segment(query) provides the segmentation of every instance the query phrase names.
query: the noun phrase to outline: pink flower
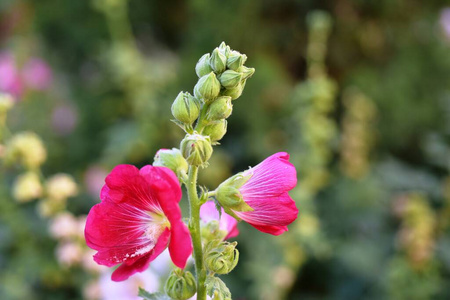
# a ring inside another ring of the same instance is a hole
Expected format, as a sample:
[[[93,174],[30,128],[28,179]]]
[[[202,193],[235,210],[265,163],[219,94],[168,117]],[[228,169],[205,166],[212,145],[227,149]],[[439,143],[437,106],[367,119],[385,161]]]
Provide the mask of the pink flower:
[[[295,203],[287,193],[296,186],[297,180],[295,167],[289,161],[289,154],[284,152],[279,152],[269,157],[255,167],[243,172],[244,177],[251,175],[250,179],[241,186],[239,190],[246,204],[250,206],[253,210],[244,212],[234,211],[237,216],[259,230],[263,232],[275,235],[279,235],[288,230],[287,226],[297,218],[298,210]]]
[[[21,96],[24,91],[24,86],[20,76],[20,73],[16,66],[15,59],[13,55],[7,52],[2,52],[4,53],[0,53],[0,91],[8,93],[12,95],[16,98]]]
[[[213,201],[209,201],[201,206],[200,211],[200,217],[203,222],[207,223],[213,221],[219,221],[219,229],[225,231],[227,234],[224,239],[228,239],[236,236],[240,233],[237,227],[237,221],[233,217],[229,215],[224,212],[223,208],[221,208],[222,212],[220,218],[218,212]]]
[[[31,58],[25,65],[23,71],[23,77],[28,87],[37,90],[44,90],[48,88],[52,82],[53,78],[52,71],[48,64],[40,58]]]
[[[101,202],[92,208],[87,218],[85,230],[85,236],[87,245],[98,252],[94,255],[94,260],[98,263],[109,267],[122,263],[114,272],[111,277],[113,281],[122,281],[137,272],[141,272],[147,269],[150,263],[168,246],[173,263],[178,267],[184,268],[187,260],[193,250],[189,231],[183,222],[180,208],[178,204],[181,198],[181,188],[176,176],[170,169],[163,167],[146,166],[139,170],[131,165],[117,165],[105,179],[105,184],[100,194]]]

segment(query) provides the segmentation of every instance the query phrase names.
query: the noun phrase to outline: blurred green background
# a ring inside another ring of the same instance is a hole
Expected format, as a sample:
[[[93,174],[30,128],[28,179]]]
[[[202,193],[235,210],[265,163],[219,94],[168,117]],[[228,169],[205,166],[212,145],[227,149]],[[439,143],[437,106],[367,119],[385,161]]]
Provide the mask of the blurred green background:
[[[0,5],[0,90],[14,95],[14,107],[7,112],[0,102],[0,299],[113,299],[101,294],[101,271],[88,263],[90,255],[82,239],[83,217],[98,200],[98,191],[106,174],[117,164],[128,163],[140,166],[151,163],[157,149],[178,147],[183,132],[171,122],[170,105],[180,90],[191,92],[197,80],[194,69],[197,60],[223,41],[249,57],[246,65],[256,69],[241,98],[235,102],[233,114],[229,119],[228,133],[214,152],[210,165],[200,176],[200,183],[212,189],[232,174],[257,163],[277,151],[288,151],[298,171],[299,185],[291,194],[298,204],[300,215],[287,234],[277,237],[258,232],[246,224],[240,224],[239,247],[241,258],[238,267],[223,279],[237,299],[450,299],[450,3],[445,1],[363,1],[239,0],[217,1],[108,0],[74,1],[48,0],[1,0]],[[13,146],[32,158],[30,163],[16,161]],[[22,138],[24,131],[33,131],[37,136]]]

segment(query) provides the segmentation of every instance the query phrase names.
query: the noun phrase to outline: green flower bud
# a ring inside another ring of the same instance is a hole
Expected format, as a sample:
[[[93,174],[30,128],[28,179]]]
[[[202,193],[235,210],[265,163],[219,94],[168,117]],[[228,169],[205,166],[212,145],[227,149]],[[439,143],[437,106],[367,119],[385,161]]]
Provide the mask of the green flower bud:
[[[232,70],[236,71],[244,64],[247,59],[247,56],[244,54],[242,54],[237,51],[231,51],[227,59],[227,67]]]
[[[213,71],[209,63],[210,61],[210,55],[211,54],[207,53],[200,58],[196,65],[195,69],[196,73],[199,78],[203,76],[208,74]]]
[[[209,136],[213,144],[218,141],[222,139],[225,134],[227,130],[227,121],[223,119],[224,120],[217,121],[205,127],[203,131],[203,134]]]
[[[244,200],[239,190],[252,176],[251,172],[247,172],[247,174],[241,172],[229,178],[218,186],[216,190],[216,199],[228,214],[234,214],[229,210],[240,211],[254,211]]]
[[[12,96],[8,94],[0,93],[0,116],[3,115],[4,115],[13,107],[14,103],[13,97]]]
[[[188,170],[188,163],[182,155],[179,149],[175,148],[170,149],[162,149],[157,152],[154,158],[153,166],[162,166],[170,168],[180,179],[182,173],[186,174]]]
[[[226,63],[227,59],[225,54],[217,48],[212,52],[212,54],[210,58],[210,65],[212,69],[213,69],[215,73],[222,73],[226,68]]]
[[[215,273],[220,274],[227,274],[232,271],[237,264],[239,259],[239,253],[236,248],[237,242],[230,243],[226,242],[211,241],[205,245],[204,253],[205,261],[205,265],[207,269]]]
[[[245,81],[241,81],[235,88],[227,89],[224,90],[222,94],[225,96],[230,96],[233,101],[241,96],[245,86]]]
[[[191,298],[196,292],[196,281],[194,277],[191,272],[180,269],[174,269],[170,274],[165,284],[164,289],[167,295],[173,299],[178,300],[185,300]]]
[[[171,108],[172,114],[175,118],[179,122],[187,124],[191,124],[198,118],[200,110],[200,106],[198,102],[190,93],[186,92],[180,92],[174,101]]]
[[[254,68],[249,68],[245,66],[242,66],[238,68],[237,71],[238,72],[242,73],[242,79],[245,80],[249,78],[254,74],[255,70]]]
[[[202,240],[206,241],[219,240],[224,240],[227,235],[228,235],[228,231],[220,229],[220,225],[218,220],[213,220],[201,226],[201,232]]]
[[[212,120],[212,121],[225,119],[229,117],[231,115],[233,106],[232,105],[231,101],[231,97],[227,96],[221,96],[217,98],[216,98],[213,103],[211,103],[207,111],[206,115],[206,119],[208,120]]]
[[[211,140],[209,136],[205,136],[195,133],[193,134],[187,134],[181,142],[180,148],[183,156],[190,165],[197,166],[205,166],[207,162],[211,156],[213,151],[211,143]]]
[[[13,185],[13,195],[15,199],[19,202],[28,202],[34,199],[38,198],[42,196],[43,188],[40,181],[39,177],[36,173],[32,172],[28,172],[18,176],[15,181]]]
[[[226,88],[227,89],[229,89],[237,87],[240,83],[243,77],[243,74],[232,70],[227,70],[220,75],[219,80],[222,86]]]
[[[226,57],[227,59],[228,57],[231,52],[231,50],[229,46],[224,42],[222,42],[219,46],[218,48],[220,52],[224,54]]]
[[[221,87],[221,85],[214,72],[211,72],[207,75],[205,75],[199,79],[199,80],[194,88],[194,95],[199,98],[203,100],[205,103],[209,103],[213,101],[219,95]]]

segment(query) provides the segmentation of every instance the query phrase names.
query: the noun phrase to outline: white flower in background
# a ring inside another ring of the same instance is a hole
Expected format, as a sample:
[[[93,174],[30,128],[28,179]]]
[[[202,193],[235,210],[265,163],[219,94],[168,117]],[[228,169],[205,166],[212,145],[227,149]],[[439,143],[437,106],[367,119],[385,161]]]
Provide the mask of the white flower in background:
[[[54,175],[47,180],[46,186],[47,194],[48,198],[52,200],[61,201],[76,195],[78,191],[77,186],[72,176],[66,174],[60,173],[55,175]]]
[[[57,215],[50,223],[50,232],[51,236],[57,239],[66,239],[77,235],[78,231],[78,224],[77,220],[70,212],[64,212]]]
[[[72,242],[65,242],[63,243],[58,245],[56,249],[56,256],[58,261],[61,265],[65,267],[69,267],[77,264],[81,262],[83,251],[81,247],[78,243]]]

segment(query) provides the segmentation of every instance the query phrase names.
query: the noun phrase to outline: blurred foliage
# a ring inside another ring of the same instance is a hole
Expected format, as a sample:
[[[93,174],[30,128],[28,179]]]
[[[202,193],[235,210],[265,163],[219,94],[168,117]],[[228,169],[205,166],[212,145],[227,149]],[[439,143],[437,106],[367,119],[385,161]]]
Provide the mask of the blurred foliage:
[[[70,199],[64,209],[81,218],[98,199],[98,190],[106,173],[118,163],[149,164],[158,149],[177,147],[181,132],[170,121],[170,107],[180,89],[184,91],[196,84],[194,66],[199,57],[223,41],[249,56],[248,65],[257,69],[243,95],[235,104],[226,135],[211,161],[211,166],[200,178],[200,183],[213,188],[235,171],[241,171],[277,151],[289,151],[298,171],[299,185],[291,194],[300,208],[299,218],[282,237],[271,237],[241,223],[238,240],[241,262],[232,273],[224,278],[235,299],[450,299],[450,283],[450,27],[444,1],[369,1],[231,0],[227,1],[95,0],[90,1],[30,0],[0,1],[0,70],[0,91],[12,79],[4,74],[12,66],[1,59],[12,54],[15,66],[26,78],[28,61],[39,57],[50,66],[53,75],[51,86],[37,90],[32,82],[24,83],[18,100],[8,114],[5,125],[1,116],[0,154],[3,158],[8,141],[22,131],[34,131],[46,145],[47,159],[38,172],[41,180],[62,172],[71,174],[78,184],[78,195]],[[79,266],[60,265],[57,260],[58,244],[48,227],[53,221],[37,212],[39,205],[34,202],[20,203],[13,198],[13,183],[27,168],[19,164],[7,165],[2,159],[0,177],[0,299],[80,299],[88,297],[83,289],[96,275]]]

